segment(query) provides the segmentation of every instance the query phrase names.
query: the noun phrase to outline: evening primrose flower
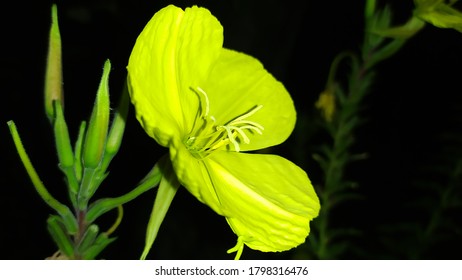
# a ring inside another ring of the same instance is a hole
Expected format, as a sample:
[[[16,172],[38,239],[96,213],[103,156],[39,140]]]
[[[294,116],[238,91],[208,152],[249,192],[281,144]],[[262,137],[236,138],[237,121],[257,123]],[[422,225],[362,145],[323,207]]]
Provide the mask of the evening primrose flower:
[[[194,6],[185,10],[170,5],[157,12],[138,37],[128,62],[129,89],[132,102],[135,106],[137,118],[146,132],[161,145],[169,148],[170,160],[179,182],[200,201],[224,217],[238,237],[237,245],[227,252],[237,252],[239,257],[245,244],[250,248],[266,252],[282,251],[290,249],[304,242],[310,230],[309,222],[318,215],[320,207],[318,198],[305,172],[293,163],[276,155],[245,153],[279,144],[286,140],[294,128],[296,117],[293,101],[283,85],[264,69],[257,59],[239,52],[223,48],[223,29],[220,23],[207,9]]]
[[[336,107],[336,102],[335,97],[334,88],[330,87],[326,89],[320,94],[320,95],[316,103],[315,102],[315,107],[319,109],[320,110],[323,117],[327,122],[331,122],[335,113]]]

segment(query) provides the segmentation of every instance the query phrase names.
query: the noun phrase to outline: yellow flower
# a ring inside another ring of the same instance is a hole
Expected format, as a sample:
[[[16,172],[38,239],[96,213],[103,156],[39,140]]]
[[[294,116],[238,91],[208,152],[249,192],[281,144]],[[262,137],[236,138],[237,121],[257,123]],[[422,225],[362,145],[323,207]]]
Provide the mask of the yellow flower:
[[[319,109],[321,112],[323,117],[326,121],[327,122],[331,122],[333,118],[335,112],[336,106],[335,96],[332,88],[328,88],[322,92],[319,97],[316,103],[315,102],[315,107]]]
[[[238,252],[237,259],[245,244],[250,248],[267,252],[288,250],[304,242],[309,232],[309,222],[318,215],[320,206],[318,198],[305,172],[293,163],[279,156],[244,152],[262,149],[279,144],[286,140],[294,128],[296,115],[292,99],[282,84],[266,71],[258,60],[242,53],[223,48],[223,29],[220,23],[207,9],[194,6],[185,10],[170,5],[156,13],[139,36],[131,54],[128,66],[130,95],[136,110],[137,118],[147,133],[161,145],[169,148],[170,158],[175,173],[180,183],[199,200],[209,206],[217,213],[225,217],[232,230],[238,235],[238,244],[228,252]]]

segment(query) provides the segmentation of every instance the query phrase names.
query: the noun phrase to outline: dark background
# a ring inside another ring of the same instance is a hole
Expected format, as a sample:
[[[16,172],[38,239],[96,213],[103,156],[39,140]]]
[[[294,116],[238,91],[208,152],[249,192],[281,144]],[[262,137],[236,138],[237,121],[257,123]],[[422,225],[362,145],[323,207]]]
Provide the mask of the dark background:
[[[347,49],[358,51],[362,43],[363,29],[363,1],[248,1],[244,0],[194,1],[89,0],[85,1],[58,1],[59,22],[63,44],[65,111],[71,136],[75,139],[80,121],[89,118],[104,61],[108,58],[113,62],[110,79],[111,97],[114,108],[126,74],[125,69],[131,49],[140,31],[156,11],[169,4],[185,7],[195,4],[207,7],[223,24],[225,32],[225,47],[242,51],[257,57],[274,76],[283,82],[293,97],[297,108],[299,121],[304,127],[298,126],[289,140],[274,151],[304,167],[315,185],[320,183],[323,174],[309,155],[324,140],[313,133],[317,115],[314,104],[325,85],[330,63],[336,54]],[[398,225],[427,223],[428,213],[409,206],[420,199],[435,198],[434,194],[418,188],[418,181],[435,181],[445,187],[449,177],[434,175],[425,169],[447,168],[439,160],[458,160],[458,153],[442,153],[448,145],[437,136],[448,133],[460,136],[461,114],[462,33],[426,26],[424,30],[409,41],[399,53],[376,67],[377,76],[362,113],[368,121],[358,129],[354,151],[368,153],[368,160],[352,164],[345,177],[358,183],[357,191],[366,199],[339,206],[332,218],[332,227],[352,227],[362,232],[361,236],[346,241],[350,249],[339,257],[347,259],[365,258],[378,259],[387,258],[398,259],[407,258],[405,243],[414,238],[413,233],[397,230]],[[6,123],[10,119],[15,121],[30,158],[49,191],[62,201],[66,201],[65,185],[58,169],[51,129],[44,113],[42,93],[50,15],[51,1],[11,1],[3,5],[1,21],[2,54],[0,58],[1,90],[4,97],[0,111],[0,181],[0,259],[42,259],[53,254],[56,250],[46,230],[46,219],[52,212],[36,193],[15,151]],[[149,258],[166,259],[230,259],[225,251],[235,245],[236,238],[224,219],[197,201],[184,189],[180,189],[170,209]],[[130,190],[166,151],[146,135],[135,119],[132,106],[122,147],[110,168],[111,173],[95,196],[120,196]],[[143,249],[145,228],[156,192],[151,191],[124,206],[125,214],[123,222],[115,234],[118,238],[100,257],[108,259],[137,259]],[[442,233],[445,238],[419,257],[433,259],[459,258],[461,248],[460,206],[445,211],[444,215],[457,223],[446,224]],[[412,13],[412,1],[379,1],[380,5],[390,3],[397,23],[403,23]],[[293,258],[295,253],[265,254],[246,249],[242,258]],[[111,211],[98,221],[102,228],[108,228],[116,216]],[[303,160],[298,155],[308,155]]]

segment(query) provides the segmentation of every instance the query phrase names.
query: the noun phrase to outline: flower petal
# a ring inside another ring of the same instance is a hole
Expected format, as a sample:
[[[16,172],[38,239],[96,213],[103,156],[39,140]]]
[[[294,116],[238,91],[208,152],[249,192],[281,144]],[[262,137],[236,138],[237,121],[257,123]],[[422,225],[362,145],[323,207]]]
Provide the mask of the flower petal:
[[[156,13],[146,26],[139,36],[133,49],[128,63],[129,87],[132,101],[136,109],[137,117],[147,133],[163,146],[167,146],[172,137],[177,137],[190,130],[198,110],[199,102],[198,97],[190,88],[203,83],[207,78],[210,68],[219,55],[222,47],[223,37],[223,30],[221,25],[218,21],[207,9],[194,7],[183,10],[174,6],[170,5]]]
[[[190,155],[182,144],[176,149],[171,146],[170,153],[175,171],[182,185],[199,200],[210,207],[219,214],[225,216],[233,231],[239,236],[241,241],[251,248],[263,251],[281,251],[290,249],[304,242],[310,230],[309,223],[313,218],[317,216],[320,208],[319,200],[305,172],[293,163],[281,157],[272,155],[249,154],[219,151],[202,160],[197,159]]]
[[[233,230],[243,241],[250,248],[262,251],[281,251],[288,250],[303,243],[310,231],[309,222],[318,215],[320,207],[319,200],[305,172],[293,163],[281,157],[274,155],[231,153],[221,152],[212,155],[204,160],[222,210],[229,224]]]
[[[256,150],[279,144],[286,140],[294,128],[296,118],[296,114],[293,102],[285,87],[270,74],[257,59],[245,54],[227,49],[223,49],[203,89],[207,92],[210,102],[210,113],[215,117],[217,124],[223,125],[237,117],[246,113],[258,105],[264,106],[247,119],[256,122],[264,127],[261,135],[257,133],[248,133],[250,144],[241,143],[240,147],[241,151]]]
[[[217,214],[224,215],[214,188],[210,179],[210,176],[203,160],[200,160],[191,155],[190,151],[185,146],[180,139],[174,139],[169,149],[171,161],[178,179],[183,186],[200,201],[213,209]]]

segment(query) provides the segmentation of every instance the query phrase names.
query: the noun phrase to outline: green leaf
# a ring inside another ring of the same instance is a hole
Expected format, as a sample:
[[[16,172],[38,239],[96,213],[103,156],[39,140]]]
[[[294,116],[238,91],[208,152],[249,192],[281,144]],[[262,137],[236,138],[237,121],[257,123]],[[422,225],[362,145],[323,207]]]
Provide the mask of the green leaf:
[[[451,2],[448,6],[444,1],[438,0],[431,0],[429,1],[415,1],[416,7],[414,14],[421,19],[439,28],[452,28],[462,33],[462,13],[451,6]]]
[[[107,237],[104,233],[101,233],[97,238],[93,245],[91,246],[83,253],[82,258],[86,260],[91,260],[95,259],[98,254],[111,243],[117,239],[115,238],[111,238]]]
[[[145,177],[139,184],[138,186],[128,193],[119,197],[113,198],[105,198],[95,201],[89,208],[86,217],[86,223],[93,223],[98,217],[107,212],[117,207],[134,199],[143,193],[157,186],[161,179],[162,174],[157,163],[153,168]]]
[[[57,200],[50,194],[43,183],[39,177],[28,156],[23,145],[18,132],[16,126],[14,122],[10,120],[7,123],[19,156],[34,186],[37,192],[44,201],[48,205],[61,215],[63,217],[63,221],[69,233],[72,234],[77,231],[77,221],[68,207]]]
[[[93,224],[89,226],[81,239],[80,243],[78,245],[78,249],[77,247],[78,252],[82,255],[84,255],[87,250],[94,244],[99,232],[99,228],[97,225]]]
[[[367,20],[372,17],[375,13],[376,7],[376,0],[366,0],[365,11],[365,19]]]
[[[385,46],[376,51],[373,55],[366,63],[366,68],[371,68],[376,64],[390,57],[400,50],[402,46],[406,43],[406,39],[393,39],[392,41]]]
[[[353,200],[361,200],[365,199],[365,197],[357,193],[353,192],[349,191],[351,192],[345,192],[338,194],[333,194],[330,199],[332,200],[330,202],[332,206],[347,202]],[[346,188],[340,188],[344,190],[347,188],[345,187]],[[346,184],[343,185],[347,186]]]
[[[62,219],[58,216],[52,215],[47,220],[47,228],[52,238],[57,245],[60,251],[64,254],[70,259],[74,258],[74,248],[71,240],[69,234],[65,230]]]
[[[389,7],[385,6],[384,8],[375,12],[373,16],[366,18],[365,29],[366,29],[363,48],[363,55],[366,54],[366,55],[375,49],[379,46],[384,42],[386,38],[377,34],[376,35],[376,30],[381,30],[389,28],[392,17],[391,11]]]
[[[371,32],[376,34],[380,36],[399,39],[409,39],[422,29],[425,25],[424,21],[418,18],[413,16],[404,24],[399,26],[391,27],[387,27],[380,29],[371,30]]]

